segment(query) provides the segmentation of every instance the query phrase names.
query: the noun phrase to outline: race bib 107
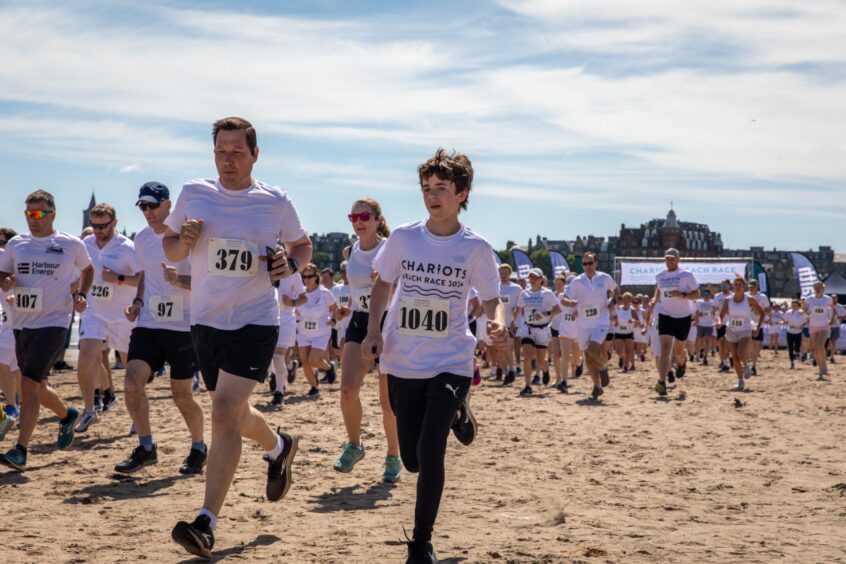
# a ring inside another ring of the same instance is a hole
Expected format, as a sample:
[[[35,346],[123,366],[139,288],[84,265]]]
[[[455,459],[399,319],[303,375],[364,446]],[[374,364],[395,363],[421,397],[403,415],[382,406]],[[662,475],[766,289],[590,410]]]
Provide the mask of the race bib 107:
[[[397,321],[398,331],[403,335],[434,338],[447,338],[449,328],[449,301],[440,299],[420,297],[400,297],[399,302],[400,307]]]
[[[216,238],[210,238],[208,249],[208,274],[217,276],[238,277],[248,277],[255,276],[258,272],[259,255],[257,243],[238,239]]]

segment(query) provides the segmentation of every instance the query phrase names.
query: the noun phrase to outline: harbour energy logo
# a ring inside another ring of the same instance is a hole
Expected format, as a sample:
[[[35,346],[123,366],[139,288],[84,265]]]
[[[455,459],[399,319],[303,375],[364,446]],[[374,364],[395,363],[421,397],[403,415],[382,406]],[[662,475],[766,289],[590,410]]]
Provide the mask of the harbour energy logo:
[[[31,266],[29,262],[22,262],[17,265],[18,269],[18,273],[21,275],[26,275],[30,274],[31,270]]]

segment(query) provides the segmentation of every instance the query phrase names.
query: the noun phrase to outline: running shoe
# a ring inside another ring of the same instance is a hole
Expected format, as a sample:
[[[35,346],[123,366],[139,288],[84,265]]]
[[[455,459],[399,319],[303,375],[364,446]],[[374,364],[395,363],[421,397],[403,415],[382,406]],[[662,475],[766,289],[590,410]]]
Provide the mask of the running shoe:
[[[685,364],[679,365],[676,370],[675,377],[678,379],[682,379],[684,376],[686,372],[686,362]]]
[[[407,543],[408,551],[408,556],[405,564],[437,564],[438,561],[435,555],[432,544],[428,542],[414,541],[410,541]]]
[[[659,380],[656,384],[654,389],[657,392],[659,396],[666,396],[667,394],[666,384],[662,381]]]
[[[541,384],[541,380],[539,375],[535,374],[532,379],[531,381],[531,385],[536,386],[540,385]]]
[[[473,376],[471,381],[471,385],[476,386],[480,384],[481,380],[481,375],[480,371],[478,367],[477,366],[474,370]]]
[[[296,373],[296,364],[292,363],[292,365],[290,369],[288,369],[287,378],[287,382],[292,384],[295,379]]]
[[[565,382],[561,382],[555,387],[562,393],[568,393],[568,384]]]
[[[386,456],[385,459],[385,471],[384,469],[382,480],[387,483],[398,483],[401,479],[401,472],[402,464],[399,456]]]
[[[724,373],[730,372],[730,370],[731,370],[729,366],[725,364],[721,364],[720,369],[719,367],[719,372]]]
[[[753,364],[751,368],[752,374],[752,375],[757,376],[757,368],[755,364]]]
[[[57,443],[57,448],[61,450],[67,448],[71,443],[74,437],[74,427],[81,414],[73,407],[68,407],[68,412],[66,417],[67,421],[65,424],[60,421]]]
[[[277,384],[276,375],[275,373],[271,373],[268,380],[269,384],[269,390],[271,393],[275,393],[277,389]]]
[[[102,402],[100,389],[95,389],[94,394],[94,409],[96,413],[102,412],[103,408],[103,404]]]
[[[193,475],[202,473],[207,459],[207,451],[202,451],[192,447],[188,455],[183,462],[182,466],[179,469],[179,473],[185,475]]]
[[[543,371],[542,375],[542,382],[544,386],[548,386],[550,379],[550,373],[547,371]]]
[[[583,367],[581,364],[576,366],[575,372],[574,374],[574,378],[580,378],[583,373]]]
[[[337,362],[335,361],[330,361],[330,367],[326,374],[327,384],[333,384],[336,380]]]
[[[181,521],[172,529],[172,539],[178,544],[187,550],[189,553],[202,558],[210,559],[212,550],[214,545],[214,535],[210,525],[210,520],[208,516],[204,515],[198,515],[192,523]]]
[[[0,463],[13,469],[21,472],[25,470],[27,459],[27,454],[16,445],[16,446],[11,449],[4,454],[0,456]]]
[[[266,494],[269,501],[277,501],[286,495],[292,482],[291,466],[297,451],[298,443],[298,438],[277,429],[277,434],[283,438],[284,446],[282,453],[275,459],[271,459],[268,454],[264,456],[264,460],[268,463]]]
[[[610,385],[610,376],[607,368],[605,368],[600,370],[600,373],[601,387],[606,387]]]
[[[15,405],[5,405],[3,410],[6,416],[12,419],[12,420],[16,420],[20,417],[20,413],[19,408]]]
[[[749,378],[752,374],[751,368],[749,365],[745,365],[744,367],[743,365],[743,374],[744,378]]]
[[[199,372],[194,372],[192,386],[192,391],[196,393],[200,386],[200,376]]]
[[[128,458],[115,466],[114,470],[120,473],[131,474],[147,466],[157,464],[157,447],[154,443],[152,449],[148,450],[139,443]]]
[[[744,379],[739,379],[736,386],[733,389],[733,391],[743,391],[745,388],[745,384]]]
[[[280,390],[276,390],[273,395],[273,397],[271,401],[271,405],[276,406],[282,406],[284,402],[284,393]]]
[[[670,370],[667,375],[667,379],[668,383],[674,383],[675,381],[675,374],[673,370]]]
[[[308,393],[307,392],[307,396],[311,396],[312,397],[320,395],[318,394],[320,393],[318,388],[316,387],[311,387]]]
[[[596,386],[596,384],[593,388],[591,395],[594,399],[598,399],[600,396],[604,394],[604,391],[601,386]]]
[[[508,371],[505,377],[502,382],[502,386],[508,386],[514,382],[516,378],[516,375],[514,370],[509,370],[511,371]]]
[[[708,361],[707,356],[704,356],[702,361],[702,365],[705,366],[707,366],[709,364]]]
[[[624,366],[624,359],[621,357],[619,357],[618,362],[618,368],[621,368],[621,370]]]
[[[363,459],[365,456],[365,449],[363,443],[358,446],[356,446],[349,442],[345,442],[343,445],[343,450],[341,455],[335,462],[333,466],[334,470],[343,473],[350,473],[353,469],[356,463]]]
[[[471,444],[476,436],[477,428],[477,422],[469,406],[470,395],[468,395],[459,407],[459,416],[456,418],[451,427],[455,436],[462,444],[466,446]]]
[[[533,392],[531,386],[525,386],[521,391],[518,396],[528,397],[526,396],[531,396]]]
[[[75,429],[75,433],[82,433],[86,432],[91,425],[98,422],[99,418],[96,412],[92,412],[84,411]]]
[[[7,433],[12,427],[14,424],[14,420],[10,417],[3,413],[2,414],[3,419],[0,422],[0,441],[3,441]]]
[[[111,388],[105,390],[103,395],[102,406],[102,412],[106,412],[117,403],[116,396]]]
[[[793,361],[791,361],[790,365],[790,369],[795,369],[795,366]]]

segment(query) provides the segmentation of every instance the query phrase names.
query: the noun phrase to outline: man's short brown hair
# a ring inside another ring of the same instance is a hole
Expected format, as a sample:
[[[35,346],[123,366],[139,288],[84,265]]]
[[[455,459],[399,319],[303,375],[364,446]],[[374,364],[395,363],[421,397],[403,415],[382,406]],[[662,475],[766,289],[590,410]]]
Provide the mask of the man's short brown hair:
[[[113,221],[116,217],[116,213],[114,207],[105,203],[101,203],[94,206],[89,212],[89,216],[97,216],[108,215]]]
[[[329,267],[322,269],[320,273],[321,275],[325,274],[328,274],[334,277],[334,271],[330,268]]]
[[[28,195],[25,201],[26,204],[37,203],[44,203],[48,206],[48,211],[56,211],[54,195],[44,190],[38,189]]]
[[[240,130],[244,131],[248,147],[250,151],[251,155],[255,156],[255,150],[257,146],[257,136],[254,128],[251,123],[244,119],[239,117],[227,117],[216,121],[213,125],[213,141],[215,144],[219,131],[233,131]]]
[[[456,187],[456,194],[467,190],[467,197],[460,205],[461,210],[467,210],[470,192],[474,175],[472,164],[469,158],[465,154],[455,152],[449,153],[440,147],[434,155],[418,167],[418,171],[421,187],[430,177],[434,175],[443,180],[453,182]]]

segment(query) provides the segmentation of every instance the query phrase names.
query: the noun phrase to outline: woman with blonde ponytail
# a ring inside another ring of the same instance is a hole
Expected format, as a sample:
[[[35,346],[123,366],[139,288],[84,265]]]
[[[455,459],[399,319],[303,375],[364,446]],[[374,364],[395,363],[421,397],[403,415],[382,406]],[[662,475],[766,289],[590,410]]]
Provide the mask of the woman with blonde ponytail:
[[[345,345],[342,353],[341,408],[348,437],[340,457],[333,466],[336,471],[347,473],[364,457],[365,452],[361,437],[362,407],[359,394],[364,378],[371,365],[362,355],[361,344],[366,336],[369,316],[369,305],[372,282],[376,275],[372,266],[373,260],[390,234],[390,230],[378,203],[373,198],[363,198],[355,201],[348,217],[352,224],[357,238],[353,245],[344,250],[344,257],[347,262],[347,276],[350,288],[350,308],[341,308],[340,317],[352,314],[345,336]],[[388,395],[387,375],[379,373],[380,400],[387,443],[387,451],[383,482],[397,482],[400,478],[401,466],[395,416],[390,406]]]

